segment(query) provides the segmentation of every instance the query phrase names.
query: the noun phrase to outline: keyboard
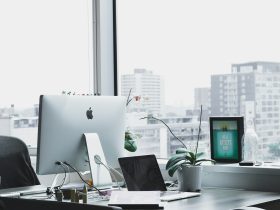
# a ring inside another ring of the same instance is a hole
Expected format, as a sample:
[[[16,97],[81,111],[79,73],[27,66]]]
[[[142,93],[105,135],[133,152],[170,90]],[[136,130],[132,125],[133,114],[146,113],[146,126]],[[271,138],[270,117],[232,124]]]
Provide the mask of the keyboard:
[[[171,191],[167,191],[165,192],[161,192],[160,200],[163,201],[171,201],[183,199],[199,196],[201,195],[201,193],[193,192],[187,192]]]

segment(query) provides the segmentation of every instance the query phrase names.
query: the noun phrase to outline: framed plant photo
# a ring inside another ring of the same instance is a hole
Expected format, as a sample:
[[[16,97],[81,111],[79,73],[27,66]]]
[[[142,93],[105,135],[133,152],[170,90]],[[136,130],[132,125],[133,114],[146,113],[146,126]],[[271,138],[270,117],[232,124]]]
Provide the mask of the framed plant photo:
[[[244,117],[210,117],[210,136],[211,154],[211,158],[217,162],[232,163],[239,163],[242,159],[242,138],[244,134]]]

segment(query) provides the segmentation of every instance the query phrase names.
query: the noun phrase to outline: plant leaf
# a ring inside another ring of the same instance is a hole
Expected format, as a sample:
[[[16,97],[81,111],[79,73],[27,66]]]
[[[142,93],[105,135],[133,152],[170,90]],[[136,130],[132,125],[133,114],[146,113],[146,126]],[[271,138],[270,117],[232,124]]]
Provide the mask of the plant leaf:
[[[185,155],[187,156],[185,158],[189,161],[191,165],[195,165],[194,164],[196,160],[196,159],[189,155]]]
[[[133,138],[132,139],[132,134],[128,131],[126,131],[125,134],[125,140],[132,140]]]
[[[204,162],[209,161],[215,163],[216,161],[209,159],[198,159],[200,160],[196,160],[195,164],[196,166],[199,162],[201,165],[201,162]]]
[[[137,146],[135,141],[127,140],[125,140],[124,147],[124,148],[130,152],[135,152],[137,150]]]
[[[180,155],[175,155],[169,159],[166,165],[166,170],[169,170],[173,165],[182,160],[186,160],[186,155],[184,154],[178,154]]]
[[[177,167],[182,165],[180,164],[187,163],[186,160],[181,160],[175,164],[168,169],[168,174],[172,177],[175,172],[175,171],[179,168]]]
[[[185,148],[180,148],[176,150],[176,154],[187,153],[188,153],[187,149]]]
[[[196,155],[196,159],[200,157],[205,153],[203,152],[198,153]]]
[[[192,152],[188,152],[188,156],[187,154],[186,159],[190,161],[191,163],[191,165],[195,165],[196,161],[196,157],[194,153]]]
[[[168,170],[168,173],[170,177],[173,177],[174,173],[179,169],[177,168],[180,168],[182,164],[190,165],[190,163],[188,160],[187,163],[184,159],[184,161],[179,162],[173,166]]]
[[[176,171],[180,166],[181,165],[176,165],[176,166],[169,170],[168,171],[169,176],[172,177],[173,177],[173,176]]]
[[[195,160],[196,158],[194,153],[192,152],[188,152],[191,158]]]

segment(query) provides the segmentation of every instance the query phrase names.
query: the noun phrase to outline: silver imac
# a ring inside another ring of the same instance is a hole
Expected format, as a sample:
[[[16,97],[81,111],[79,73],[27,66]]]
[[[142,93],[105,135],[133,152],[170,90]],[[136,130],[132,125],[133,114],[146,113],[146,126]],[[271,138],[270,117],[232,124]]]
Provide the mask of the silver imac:
[[[125,115],[126,101],[125,97],[117,96],[79,96],[57,95],[42,95],[40,98],[39,115],[38,138],[37,159],[36,172],[41,175],[63,173],[63,168],[56,164],[57,161],[66,161],[73,166],[79,171],[89,171],[89,166],[87,152],[84,142],[82,140],[84,133],[98,133],[107,163],[113,167],[118,167],[118,157],[123,156],[124,147],[125,119]]]

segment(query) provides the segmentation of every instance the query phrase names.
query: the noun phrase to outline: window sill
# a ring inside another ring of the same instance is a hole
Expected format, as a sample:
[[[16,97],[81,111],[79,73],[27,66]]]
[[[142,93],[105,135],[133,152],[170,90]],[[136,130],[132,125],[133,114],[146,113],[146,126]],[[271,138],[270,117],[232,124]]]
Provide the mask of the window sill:
[[[203,168],[205,172],[212,172],[231,173],[238,173],[260,175],[279,175],[280,177],[280,167],[275,166],[267,164],[262,166],[240,166],[237,164],[220,164],[222,165],[216,164],[218,165],[204,165]]]
[[[280,186],[279,177],[280,179],[280,167],[274,166],[271,164],[267,164],[263,166],[240,166],[237,164],[226,164],[220,165],[203,165],[203,174],[202,183],[203,187],[231,188],[237,189],[241,189],[262,191],[266,191],[279,192]],[[169,177],[165,167],[167,160],[161,159],[157,159],[164,178],[166,180],[176,180],[177,178],[176,174],[171,178]]]
[[[279,167],[271,166],[267,165],[263,166],[240,166],[236,164],[230,164],[226,165],[222,165],[204,166],[203,171],[203,177],[202,182],[203,186],[208,187],[233,188],[250,190],[265,191],[279,192],[280,186],[279,178],[280,176],[280,172]]]

